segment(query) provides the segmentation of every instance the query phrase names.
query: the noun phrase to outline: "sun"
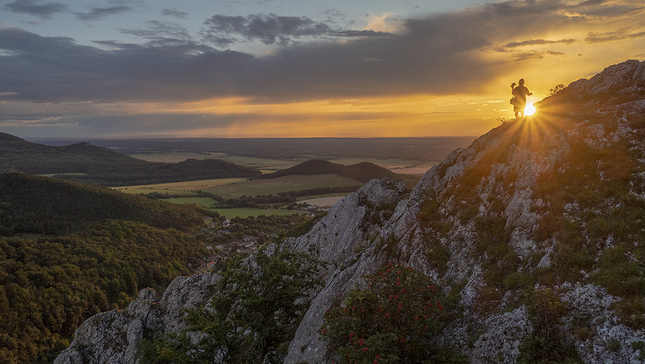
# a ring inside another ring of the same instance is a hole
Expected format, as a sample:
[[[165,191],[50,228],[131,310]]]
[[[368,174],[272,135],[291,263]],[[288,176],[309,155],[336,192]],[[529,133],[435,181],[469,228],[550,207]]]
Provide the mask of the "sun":
[[[527,104],[524,110],[524,114],[527,116],[531,116],[531,115],[535,114],[536,110],[536,107],[531,103],[529,104]]]

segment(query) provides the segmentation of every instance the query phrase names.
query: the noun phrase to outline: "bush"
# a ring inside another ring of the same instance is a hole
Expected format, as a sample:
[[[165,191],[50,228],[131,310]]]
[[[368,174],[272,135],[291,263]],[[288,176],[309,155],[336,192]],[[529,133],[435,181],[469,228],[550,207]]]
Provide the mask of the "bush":
[[[431,341],[442,327],[446,315],[445,308],[440,301],[442,297],[433,283],[425,275],[410,268],[390,265],[386,269],[366,278],[369,288],[363,291],[356,289],[349,292],[343,302],[336,303],[325,315],[325,322],[319,331],[331,354],[342,363],[463,363],[467,362],[465,356],[448,348],[432,345]]]
[[[534,332],[527,336],[520,346],[520,354],[518,358],[518,363],[544,364],[551,363],[582,363],[574,347],[568,343],[565,337],[559,328],[562,317],[566,315],[568,311],[568,307],[555,295],[551,289],[534,290],[532,304],[529,308],[529,313]]]
[[[318,275],[320,263],[303,253],[277,252],[270,257],[260,250],[255,258],[257,267],[239,261],[230,265],[222,276],[215,289],[215,294],[205,307],[189,310],[187,318],[188,327],[177,335],[168,335],[153,341],[144,340],[139,348],[139,355],[142,363],[281,363],[298,326],[310,304],[309,297],[310,290],[319,285]],[[201,338],[196,342],[190,339],[195,337]],[[195,331],[202,335],[194,335]]]

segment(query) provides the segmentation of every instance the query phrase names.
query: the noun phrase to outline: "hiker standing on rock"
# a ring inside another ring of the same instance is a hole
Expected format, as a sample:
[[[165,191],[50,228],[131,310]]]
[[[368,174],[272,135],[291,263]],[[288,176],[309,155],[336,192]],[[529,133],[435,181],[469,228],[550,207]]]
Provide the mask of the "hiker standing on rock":
[[[524,110],[526,105],[527,97],[533,95],[529,91],[527,87],[523,86],[525,82],[523,78],[519,80],[519,84],[516,88],[516,84],[513,82],[511,85],[513,98],[511,99],[511,103],[514,107],[514,110],[516,119],[519,119],[520,117],[524,117]]]

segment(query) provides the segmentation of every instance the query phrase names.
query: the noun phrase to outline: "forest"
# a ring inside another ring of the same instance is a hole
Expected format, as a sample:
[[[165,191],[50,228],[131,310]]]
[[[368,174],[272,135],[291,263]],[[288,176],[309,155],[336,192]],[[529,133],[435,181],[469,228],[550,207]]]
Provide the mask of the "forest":
[[[77,327],[86,319],[96,313],[112,309],[124,309],[141,288],[154,287],[159,294],[178,275],[190,274],[208,254],[202,241],[186,232],[202,225],[204,212],[192,206],[178,206],[137,196],[127,195],[101,187],[15,173],[0,175],[0,226],[5,237],[0,238],[0,345],[0,363],[22,363],[51,362],[58,352],[69,344]]]

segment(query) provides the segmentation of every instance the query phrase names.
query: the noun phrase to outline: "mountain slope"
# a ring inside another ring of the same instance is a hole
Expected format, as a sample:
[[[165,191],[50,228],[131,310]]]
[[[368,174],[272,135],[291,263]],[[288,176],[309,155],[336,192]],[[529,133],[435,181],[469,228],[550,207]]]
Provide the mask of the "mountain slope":
[[[84,182],[97,183],[113,186],[169,182],[187,180],[258,176],[262,173],[252,168],[235,165],[226,161],[210,159],[204,160],[194,160],[190,159],[183,162],[173,164],[142,161],[113,151],[108,149],[91,145],[87,143],[81,143],[60,147],[47,146],[35,143],[31,143],[5,133],[0,133],[0,171],[17,171],[33,174],[59,174],[57,178],[72,179]],[[76,173],[76,175],[65,175],[71,173]]]
[[[374,180],[333,207],[306,235],[285,240],[280,248],[307,253],[329,264],[323,275],[325,287],[316,294],[291,343],[284,363],[327,363],[335,359],[318,336],[326,310],[356,286],[365,289],[364,275],[376,273],[390,263],[408,266],[427,275],[447,290],[456,290],[461,296],[460,307],[452,322],[436,336],[436,342],[462,350],[470,362],[585,362],[639,363],[645,355],[645,137],[645,62],[630,61],[610,67],[589,80],[576,81],[564,90],[540,103],[538,116],[501,125],[474,141],[469,147],[456,150],[441,163],[427,172],[411,193],[389,180]],[[137,347],[135,341],[124,342],[114,351],[106,351],[100,344],[123,337],[142,337],[142,331],[106,329],[120,319],[147,328],[148,337],[177,331],[186,326],[177,313],[204,302],[216,276],[211,273],[178,280],[155,305],[145,294],[130,315],[102,314],[82,326],[70,348],[57,358],[56,363],[73,363],[86,349],[102,362],[124,358]],[[185,292],[197,292],[188,300]]]
[[[59,234],[80,228],[82,224],[109,219],[118,219],[146,223],[159,228],[173,227],[184,231],[193,225],[201,223],[203,217],[192,208],[177,206],[139,196],[124,194],[104,187],[63,181],[51,178],[33,176],[17,173],[0,174],[0,236],[11,236],[18,233]]]

